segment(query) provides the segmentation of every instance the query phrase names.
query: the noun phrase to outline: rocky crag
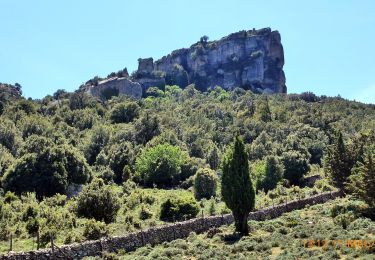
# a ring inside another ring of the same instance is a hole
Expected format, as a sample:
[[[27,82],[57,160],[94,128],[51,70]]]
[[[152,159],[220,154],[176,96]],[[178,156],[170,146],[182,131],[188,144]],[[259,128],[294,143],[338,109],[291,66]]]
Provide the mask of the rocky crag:
[[[241,31],[231,34],[216,41],[208,41],[208,37],[203,37],[189,48],[176,50],[156,61],[151,58],[139,59],[138,69],[131,76],[111,77],[92,85],[87,86],[86,91],[95,96],[101,96],[104,91],[106,95],[126,94],[138,98],[151,86],[162,88],[166,85],[178,85],[183,88],[190,84],[194,84],[197,89],[204,91],[211,87],[220,86],[227,90],[231,90],[238,86],[259,93],[286,93],[285,77],[283,69],[284,61],[284,55],[279,32],[267,28],[258,30]]]

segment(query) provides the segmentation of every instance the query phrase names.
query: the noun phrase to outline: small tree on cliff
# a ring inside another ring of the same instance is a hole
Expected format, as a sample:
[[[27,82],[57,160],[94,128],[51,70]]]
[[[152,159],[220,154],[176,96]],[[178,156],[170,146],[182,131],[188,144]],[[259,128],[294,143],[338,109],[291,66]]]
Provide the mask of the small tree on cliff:
[[[248,158],[243,141],[239,136],[236,136],[233,147],[229,148],[226,153],[223,162],[223,170],[221,191],[223,199],[227,206],[232,211],[234,218],[236,231],[243,235],[248,235],[249,231],[247,219],[250,212],[254,207],[255,203],[255,192],[250,178],[249,169]]]

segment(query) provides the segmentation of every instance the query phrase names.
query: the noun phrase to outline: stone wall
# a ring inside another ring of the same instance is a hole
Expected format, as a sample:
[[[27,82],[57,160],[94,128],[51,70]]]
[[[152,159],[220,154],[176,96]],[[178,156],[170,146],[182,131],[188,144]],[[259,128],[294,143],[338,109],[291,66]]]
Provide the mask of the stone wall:
[[[93,256],[100,255],[102,251],[115,252],[121,249],[131,251],[148,244],[153,245],[159,244],[166,241],[171,241],[180,238],[187,238],[191,232],[201,233],[207,231],[212,228],[233,223],[234,220],[231,214],[222,215],[222,216],[214,216],[197,218],[173,224],[151,228],[146,230],[127,234],[126,235],[102,239],[94,241],[89,241],[78,244],[65,245],[54,249],[46,249],[28,252],[11,253],[1,256],[0,259],[42,259],[80,259],[86,256]],[[254,220],[259,221],[267,219],[279,217],[284,213],[303,208],[307,205],[312,205],[325,202],[340,196],[341,192],[330,192],[317,195],[304,199],[292,201],[288,203],[266,208],[249,214],[249,220]]]

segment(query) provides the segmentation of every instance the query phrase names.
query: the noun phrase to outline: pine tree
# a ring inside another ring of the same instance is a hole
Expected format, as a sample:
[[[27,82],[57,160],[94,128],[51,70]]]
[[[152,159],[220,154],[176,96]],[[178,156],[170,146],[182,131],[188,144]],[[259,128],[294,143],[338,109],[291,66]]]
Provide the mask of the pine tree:
[[[370,207],[375,208],[375,158],[374,154],[368,153],[364,159],[364,163],[359,162],[359,165],[353,169],[353,174],[350,178],[350,182],[348,185],[348,189],[352,191],[354,195],[365,201]]]
[[[223,170],[221,191],[223,199],[227,206],[231,210],[234,217],[236,231],[243,235],[248,235],[249,229],[247,220],[249,212],[254,208],[255,202],[255,192],[250,178],[249,169],[248,158],[243,141],[238,135],[235,139],[233,147],[229,148],[226,153],[223,162]]]
[[[336,140],[330,149],[328,150],[328,154],[326,159],[325,168],[326,172],[328,173],[333,184],[343,191],[351,172],[351,168],[348,164],[348,157],[346,148],[343,139],[341,132],[339,133]]]

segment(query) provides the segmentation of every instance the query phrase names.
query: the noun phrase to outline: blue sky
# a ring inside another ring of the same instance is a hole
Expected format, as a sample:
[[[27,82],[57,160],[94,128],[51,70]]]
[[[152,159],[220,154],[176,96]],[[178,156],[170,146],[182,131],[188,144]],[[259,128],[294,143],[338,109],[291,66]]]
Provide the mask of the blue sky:
[[[13,83],[21,83],[25,97],[40,98],[61,88],[70,91],[77,89],[80,84],[96,75],[105,76],[111,72],[127,67],[130,72],[136,69],[138,57],[150,57],[159,58],[177,48],[188,47],[203,35],[208,35],[212,40],[220,38],[230,33],[245,29],[269,27],[280,32],[285,53],[285,71],[289,93],[299,93],[305,91],[312,91],[317,94],[335,96],[339,94],[346,98],[375,103],[375,1],[367,0],[305,0],[264,1],[236,0],[225,1],[217,0],[176,0],[92,1],[85,0],[41,1],[0,0],[0,82]]]

